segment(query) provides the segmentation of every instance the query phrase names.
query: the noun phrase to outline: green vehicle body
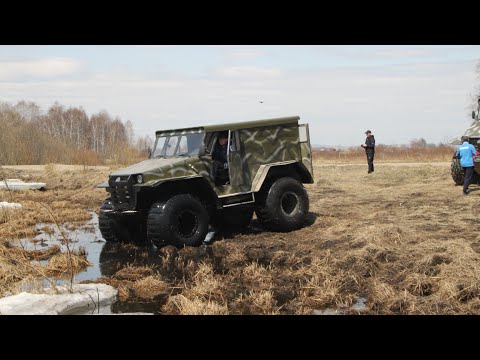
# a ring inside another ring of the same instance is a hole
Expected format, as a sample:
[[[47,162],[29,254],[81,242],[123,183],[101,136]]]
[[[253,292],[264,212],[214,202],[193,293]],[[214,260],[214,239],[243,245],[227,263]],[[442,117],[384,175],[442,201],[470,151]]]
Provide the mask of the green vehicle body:
[[[210,225],[218,222],[218,215],[224,209],[232,207],[245,207],[259,205],[256,196],[261,191],[265,192],[274,181],[282,177],[291,177],[301,183],[314,183],[311,151],[308,124],[299,124],[299,116],[288,117],[205,126],[157,131],[154,149],[149,159],[111,173],[108,182],[98,185],[105,188],[110,195],[110,207],[104,211],[111,218],[121,219],[125,216],[146,216],[153,203],[164,203],[174,195],[188,194],[198,200],[207,211]],[[228,166],[229,180],[226,184],[216,185],[213,172],[212,153],[220,132],[228,132]]]
[[[477,112],[472,111],[472,117],[473,121],[467,129],[462,136],[469,136],[469,143],[473,145],[480,154],[480,121],[479,117],[480,109],[480,100],[479,98]],[[451,175],[456,185],[463,185],[464,181],[464,177],[463,170],[460,164],[460,160],[455,157],[456,150],[452,157],[451,166]],[[474,165],[475,175],[473,179],[472,178],[473,183],[480,183],[480,157],[474,160]],[[450,141],[450,144],[455,145],[461,145],[462,143],[461,138],[455,138]]]

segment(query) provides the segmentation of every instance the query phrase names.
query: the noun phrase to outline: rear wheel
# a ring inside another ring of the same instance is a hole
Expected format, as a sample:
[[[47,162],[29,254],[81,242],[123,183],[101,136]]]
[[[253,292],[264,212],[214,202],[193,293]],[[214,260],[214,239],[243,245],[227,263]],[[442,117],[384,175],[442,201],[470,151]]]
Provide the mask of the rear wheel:
[[[167,201],[162,203],[156,203],[152,205],[147,218],[147,237],[155,246],[160,247],[170,244],[178,247],[187,246],[199,246],[203,241],[208,231],[209,214],[199,200],[187,194],[175,195]]]
[[[299,181],[290,177],[284,177],[276,180],[266,192],[260,193],[257,199],[255,212],[259,221],[267,228],[274,231],[290,231],[300,228],[304,223],[309,207],[309,202],[308,195],[305,189]]]

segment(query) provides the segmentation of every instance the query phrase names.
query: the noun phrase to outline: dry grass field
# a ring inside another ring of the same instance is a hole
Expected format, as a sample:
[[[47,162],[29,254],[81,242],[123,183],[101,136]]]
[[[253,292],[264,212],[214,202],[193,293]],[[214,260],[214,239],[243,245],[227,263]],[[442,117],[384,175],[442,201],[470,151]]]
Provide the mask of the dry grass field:
[[[473,191],[467,196],[462,195],[462,189],[452,184],[448,156],[440,162],[375,162],[375,173],[367,174],[366,159],[347,160],[315,158],[315,184],[306,186],[310,197],[310,211],[305,228],[289,233],[274,233],[266,231],[254,220],[248,231],[242,234],[219,234],[211,246],[194,248],[176,249],[170,246],[157,251],[132,245],[106,246],[104,251],[130,255],[128,263],[120,262],[118,268],[96,280],[116,286],[119,290],[119,304],[134,308],[137,303],[150,304],[154,312],[166,314],[309,314],[320,311],[354,314],[480,314],[480,190],[472,184]],[[89,210],[97,211],[106,194],[103,189],[95,189],[93,185],[105,179],[110,170],[106,168],[73,168],[51,165],[36,169],[3,167],[4,177],[46,182],[48,191],[0,192],[0,201],[20,202],[24,208],[13,212],[0,209],[0,291],[2,295],[17,291],[19,284],[31,277],[44,277],[62,271],[65,261],[51,261],[60,256],[57,249],[48,253],[34,254],[11,246],[12,240],[36,234],[35,223],[52,222],[52,214],[58,223],[82,224],[90,218]],[[31,258],[51,259],[46,266],[32,265]],[[353,306],[360,301],[364,306]],[[82,258],[81,250],[76,256]]]

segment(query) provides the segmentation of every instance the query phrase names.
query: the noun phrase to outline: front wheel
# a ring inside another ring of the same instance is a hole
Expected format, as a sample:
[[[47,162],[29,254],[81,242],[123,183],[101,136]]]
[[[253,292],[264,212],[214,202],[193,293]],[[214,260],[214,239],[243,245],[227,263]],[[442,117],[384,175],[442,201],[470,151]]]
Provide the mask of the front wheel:
[[[451,162],[451,175],[456,185],[463,185],[464,181],[464,175],[463,170],[460,164],[460,160],[456,158],[453,158]]]
[[[157,248],[170,244],[178,247],[189,246],[196,246],[201,245],[208,231],[209,216],[207,211],[200,201],[188,194],[183,194],[174,196],[164,203],[157,203],[153,204],[149,212],[147,220],[147,237]]]
[[[107,242],[114,243],[136,243],[140,244],[145,242],[145,222],[144,215],[139,215],[135,217],[122,217],[112,213],[113,207],[110,199],[106,199],[100,209],[100,213],[98,218],[99,224],[99,229],[103,237]]]
[[[289,231],[297,229],[303,225],[309,209],[309,200],[308,195],[305,189],[299,181],[290,177],[284,177],[276,180],[271,186],[266,193],[260,193],[257,199],[256,207],[255,211],[258,219],[264,226],[273,231]]]
[[[99,215],[98,219],[99,223],[99,229],[104,239],[108,242],[114,242],[112,243],[122,242],[122,235],[124,232],[121,226],[111,214],[110,212],[114,209],[110,198],[107,198],[101,206]]]

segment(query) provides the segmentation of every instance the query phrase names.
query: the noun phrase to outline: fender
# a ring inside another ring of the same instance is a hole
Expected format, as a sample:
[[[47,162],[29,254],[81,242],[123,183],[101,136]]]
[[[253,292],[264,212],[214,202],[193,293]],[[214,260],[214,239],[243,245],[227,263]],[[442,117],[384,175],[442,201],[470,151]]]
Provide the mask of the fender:
[[[195,175],[189,176],[175,178],[154,180],[143,184],[136,184],[132,186],[137,195],[137,199],[142,203],[140,205],[145,207],[146,204],[154,201],[161,200],[166,194],[169,198],[175,194],[185,193],[194,194],[207,205],[215,206],[219,201],[217,195],[210,184],[207,179],[200,175]]]
[[[259,192],[264,182],[271,170],[285,168],[285,175],[294,173],[298,175],[302,183],[313,183],[313,178],[312,176],[301,161],[292,160],[288,161],[280,162],[269,164],[261,165],[258,170],[252,182],[251,191],[254,192]]]

